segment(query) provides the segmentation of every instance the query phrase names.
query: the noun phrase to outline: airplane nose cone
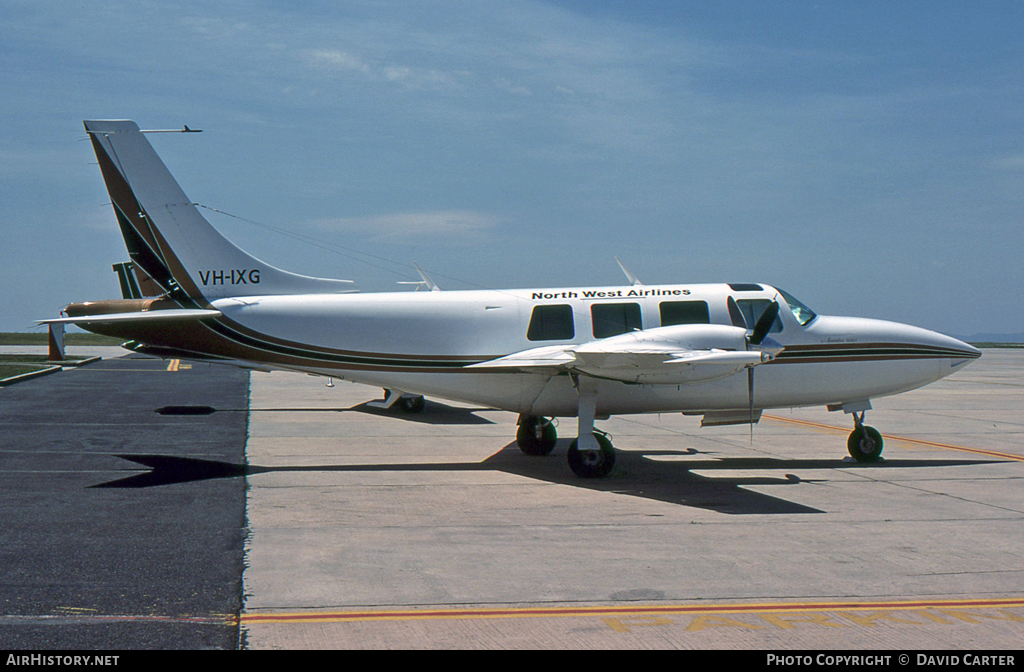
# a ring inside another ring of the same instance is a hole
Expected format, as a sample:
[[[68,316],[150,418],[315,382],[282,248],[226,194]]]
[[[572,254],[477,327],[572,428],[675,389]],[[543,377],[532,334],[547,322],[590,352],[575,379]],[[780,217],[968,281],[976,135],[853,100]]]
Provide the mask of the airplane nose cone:
[[[961,358],[971,360],[979,358],[982,354],[979,349],[969,344],[952,337],[936,332],[927,332],[931,337],[929,346],[944,349],[949,351],[949,357],[956,359]]]
[[[807,331],[823,338],[829,342],[855,343],[874,350],[874,354],[884,355],[894,358],[920,358],[947,361],[951,370],[981,356],[980,350],[955,338],[919,327],[899,323],[863,318],[830,317],[820,316],[818,323]]]

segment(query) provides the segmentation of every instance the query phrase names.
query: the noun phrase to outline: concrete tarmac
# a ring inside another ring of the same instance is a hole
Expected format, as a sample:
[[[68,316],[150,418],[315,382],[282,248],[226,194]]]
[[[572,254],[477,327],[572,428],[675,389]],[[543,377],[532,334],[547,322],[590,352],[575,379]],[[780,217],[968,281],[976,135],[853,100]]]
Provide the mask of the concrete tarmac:
[[[642,649],[647,648],[928,650],[1019,649],[1024,631],[1024,350],[986,350],[982,358],[955,375],[921,390],[875,402],[867,420],[887,437],[883,463],[854,464],[845,457],[851,417],[817,408],[768,413],[751,435],[748,426],[699,428],[699,418],[670,414],[616,417],[597,425],[613,435],[619,458],[610,477],[596,481],[575,478],[564,459],[576,422],[563,420],[558,445],[549,457],[527,457],[515,445],[515,415],[430,399],[419,415],[384,412],[366,406],[381,390],[297,374],[243,373],[230,368],[171,361],[115,359],[18,384],[1,391],[0,496],[6,521],[0,529],[0,636],[10,648],[406,648]],[[186,409],[169,415],[154,412],[169,405]]]
[[[284,373],[252,374],[244,609],[241,616],[242,645],[248,648],[504,648],[1019,649],[1024,627],[1024,350],[987,350],[980,360],[948,379],[917,391],[875,402],[867,421],[886,435],[885,462],[867,466],[844,459],[852,418],[818,408],[770,413],[750,434],[748,426],[699,428],[699,419],[675,414],[615,417],[598,425],[613,435],[619,458],[609,478],[598,481],[579,480],[569,470],[564,455],[576,422],[563,420],[560,443],[549,457],[527,457],[514,446],[515,415],[431,400],[419,416],[375,411],[364,403],[382,395],[378,389]]]

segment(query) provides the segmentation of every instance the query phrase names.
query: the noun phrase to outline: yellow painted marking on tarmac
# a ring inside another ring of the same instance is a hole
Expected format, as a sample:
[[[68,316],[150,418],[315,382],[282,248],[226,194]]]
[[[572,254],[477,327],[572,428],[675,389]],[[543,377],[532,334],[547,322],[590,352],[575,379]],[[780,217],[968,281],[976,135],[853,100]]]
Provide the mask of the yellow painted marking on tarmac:
[[[180,360],[176,359],[171,359],[168,364],[167,369],[168,372],[177,372],[180,364]]]
[[[349,622],[519,618],[610,617],[647,617],[651,625],[665,624],[660,617],[671,615],[690,615],[707,618],[722,614],[768,614],[838,612],[845,613],[885,610],[882,614],[867,615],[861,619],[871,623],[893,611],[909,611],[936,610],[950,617],[965,609],[993,609],[1024,608],[1024,597],[996,599],[926,600],[902,600],[859,602],[844,601],[678,605],[644,605],[577,607],[411,609],[401,610],[374,610],[242,613],[239,618],[240,624],[336,623]],[[987,618],[1024,623],[1024,617],[1002,611],[1002,617],[973,615],[957,616],[960,620]],[[801,620],[811,622],[824,621],[819,617]],[[773,625],[779,619],[764,619]],[[798,622],[790,618],[789,623]]]
[[[912,444],[958,451],[1015,461],[1024,461],[1024,456],[1001,452],[955,445],[882,433],[883,438]],[[796,419],[764,414],[763,418],[820,429],[847,433],[852,430],[846,427],[831,425]]]

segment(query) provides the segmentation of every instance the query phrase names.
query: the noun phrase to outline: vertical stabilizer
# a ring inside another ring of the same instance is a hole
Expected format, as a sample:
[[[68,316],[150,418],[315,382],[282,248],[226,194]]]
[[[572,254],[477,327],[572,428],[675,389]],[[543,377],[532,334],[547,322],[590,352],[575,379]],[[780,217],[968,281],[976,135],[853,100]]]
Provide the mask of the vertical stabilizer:
[[[111,266],[118,276],[123,299],[136,299],[164,295],[164,290],[149,276],[132,262],[125,262]]]
[[[237,247],[215,230],[187,197],[135,123],[127,120],[112,121],[85,121],[132,263],[165,291],[182,291],[197,302],[224,297],[283,294],[332,293],[352,291],[349,281],[315,278],[287,272],[260,261]]]

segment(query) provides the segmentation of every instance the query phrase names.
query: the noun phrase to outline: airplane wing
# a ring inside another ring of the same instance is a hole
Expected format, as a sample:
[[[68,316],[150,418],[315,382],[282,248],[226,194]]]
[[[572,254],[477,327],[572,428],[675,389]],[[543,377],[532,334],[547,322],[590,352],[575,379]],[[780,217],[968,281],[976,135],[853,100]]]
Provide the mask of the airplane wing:
[[[577,360],[572,351],[575,346],[546,346],[522,351],[491,360],[467,366],[466,368],[502,369],[540,373],[549,372],[553,374],[566,370]]]
[[[636,383],[684,384],[714,380],[732,375],[750,367],[771,361],[781,347],[749,348],[744,328],[716,325],[679,325],[633,332],[584,344],[549,346],[531,349],[472,365],[466,368],[505,369],[554,375],[563,372],[570,372],[601,378]]]
[[[714,349],[706,351],[693,351],[674,353],[671,359],[665,360],[664,364],[737,364],[743,366],[755,366],[768,361],[762,351],[730,351]]]

